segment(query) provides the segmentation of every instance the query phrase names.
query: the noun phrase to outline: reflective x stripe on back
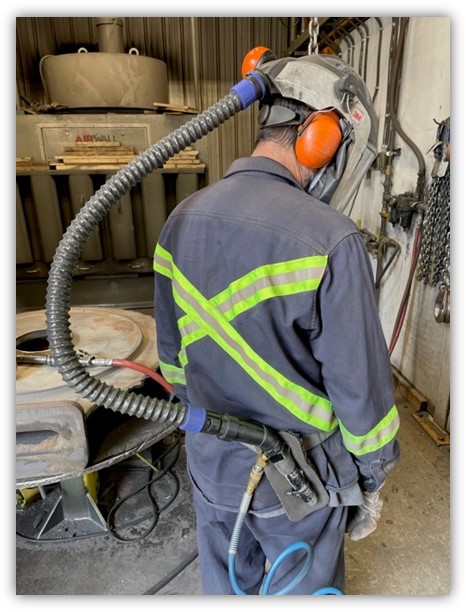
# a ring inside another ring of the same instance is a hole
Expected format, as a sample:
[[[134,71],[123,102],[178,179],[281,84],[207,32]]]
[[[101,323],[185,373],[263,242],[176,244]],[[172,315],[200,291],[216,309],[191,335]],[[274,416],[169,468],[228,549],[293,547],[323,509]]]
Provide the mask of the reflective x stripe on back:
[[[158,244],[154,257],[154,270],[171,279],[174,298],[177,304],[186,314],[178,320],[178,324],[182,338],[182,344],[179,359],[184,368],[187,362],[186,346],[208,335],[214,341],[267,393],[299,419],[322,431],[332,432],[339,424],[346,448],[355,455],[362,455],[380,449],[395,436],[399,426],[399,416],[396,406],[369,432],[362,436],[352,435],[336,418],[330,401],[289,380],[259,356],[247,343],[230,323],[235,317],[264,300],[274,297],[294,294],[317,289],[327,264],[327,256],[310,257],[261,266],[232,283],[223,291],[209,300],[202,295],[179,270],[168,251]],[[169,365],[181,376],[181,369]]]
[[[316,290],[319,284],[326,266],[327,257],[317,256],[272,264],[265,265],[255,269],[232,283],[223,291],[209,301],[229,322],[242,313],[269,298]],[[201,328],[188,314],[179,320],[178,324],[183,337],[183,343],[185,347],[206,335],[206,331]]]
[[[182,356],[188,344],[207,335],[214,341],[258,384],[272,397],[299,419],[323,431],[332,431],[338,426],[330,401],[289,380],[257,354],[230,323],[235,316],[265,299],[280,295],[285,295],[317,289],[328,258],[324,256],[310,257],[281,263],[262,266],[234,282],[226,289],[211,300],[204,297],[179,270],[168,251],[157,245],[154,260],[154,270],[172,279],[173,296],[178,306],[187,314],[179,322],[184,350],[180,356],[181,363],[186,363],[186,356]]]

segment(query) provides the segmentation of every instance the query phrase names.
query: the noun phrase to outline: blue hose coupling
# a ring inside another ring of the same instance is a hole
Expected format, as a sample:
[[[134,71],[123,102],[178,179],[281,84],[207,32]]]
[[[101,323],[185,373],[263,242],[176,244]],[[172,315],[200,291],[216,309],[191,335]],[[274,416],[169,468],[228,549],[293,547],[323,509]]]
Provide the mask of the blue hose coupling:
[[[179,427],[182,431],[197,432],[195,433],[201,432],[205,423],[206,419],[206,409],[197,407],[188,404],[188,408],[185,419]]]
[[[230,91],[236,93],[239,98],[242,105],[242,109],[244,110],[256,101],[264,98],[268,91],[267,83],[262,75],[255,71],[247,74],[247,76],[231,88]]]

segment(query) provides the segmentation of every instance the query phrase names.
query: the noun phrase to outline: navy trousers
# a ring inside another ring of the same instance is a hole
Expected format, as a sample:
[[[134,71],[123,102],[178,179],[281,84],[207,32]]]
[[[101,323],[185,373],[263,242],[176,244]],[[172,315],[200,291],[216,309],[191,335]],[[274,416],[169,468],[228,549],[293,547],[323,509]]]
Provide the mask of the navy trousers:
[[[311,514],[298,522],[291,522],[284,513],[278,516],[261,517],[248,513],[242,528],[235,560],[235,573],[238,586],[247,594],[258,595],[263,580],[267,560],[271,566],[282,552],[293,543],[303,541],[310,543],[314,553],[312,567],[306,576],[288,595],[311,595],[319,589],[326,587],[335,587],[344,592],[344,538],[348,507],[341,506],[336,508],[326,507]],[[200,569],[204,595],[222,595],[235,594],[228,575],[228,548],[236,517],[235,513],[215,506],[204,498],[201,492],[195,488],[193,494],[197,525],[197,534]],[[302,566],[305,555],[304,550],[298,550],[287,556],[275,574],[269,589],[269,595],[285,587],[296,575]]]

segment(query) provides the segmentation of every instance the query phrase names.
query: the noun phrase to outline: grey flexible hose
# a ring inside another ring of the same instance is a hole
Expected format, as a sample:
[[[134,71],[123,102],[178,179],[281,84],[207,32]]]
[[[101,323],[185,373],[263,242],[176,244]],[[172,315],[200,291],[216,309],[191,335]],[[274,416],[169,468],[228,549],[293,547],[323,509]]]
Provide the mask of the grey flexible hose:
[[[157,422],[178,426],[185,418],[187,406],[147,397],[113,387],[91,376],[81,364],[73,346],[69,313],[73,270],[85,243],[94,229],[114,204],[137,183],[154,170],[161,167],[169,159],[216,128],[243,108],[240,97],[233,91],[215,104],[152,146],[109,179],[91,198],[83,207],[69,226],[55,252],[48,279],[46,300],[47,333],[51,353],[55,366],[66,384],[72,388],[81,396],[114,411]]]

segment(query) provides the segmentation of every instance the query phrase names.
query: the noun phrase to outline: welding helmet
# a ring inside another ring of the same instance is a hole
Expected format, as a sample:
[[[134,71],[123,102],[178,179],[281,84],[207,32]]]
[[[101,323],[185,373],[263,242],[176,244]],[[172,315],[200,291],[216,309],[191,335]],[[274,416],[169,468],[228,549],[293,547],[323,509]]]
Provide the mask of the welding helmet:
[[[307,189],[309,193],[343,211],[356,192],[365,174],[377,155],[377,133],[378,123],[367,86],[354,69],[336,56],[315,54],[301,57],[276,59],[267,48],[259,47],[250,51],[243,62],[243,77],[246,69],[258,72],[266,78],[268,83],[268,94],[261,102],[259,121],[260,126],[297,125],[295,152],[298,160],[306,166],[315,170],[314,177]],[[308,114],[295,113],[276,104],[280,97],[299,101],[309,108]]]

